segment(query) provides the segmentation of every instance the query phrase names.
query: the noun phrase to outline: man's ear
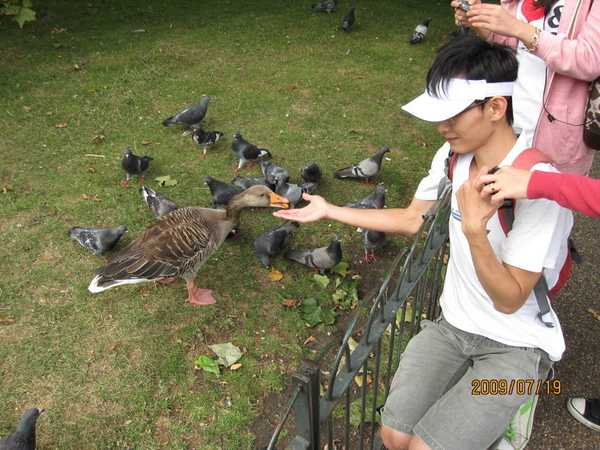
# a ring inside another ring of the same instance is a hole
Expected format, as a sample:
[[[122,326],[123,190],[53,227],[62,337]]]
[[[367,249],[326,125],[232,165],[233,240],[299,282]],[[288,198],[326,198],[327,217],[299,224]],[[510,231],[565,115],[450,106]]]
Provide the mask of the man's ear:
[[[502,96],[495,96],[490,99],[486,104],[488,107],[491,114],[492,121],[498,121],[505,118],[508,106],[508,102],[506,98]]]

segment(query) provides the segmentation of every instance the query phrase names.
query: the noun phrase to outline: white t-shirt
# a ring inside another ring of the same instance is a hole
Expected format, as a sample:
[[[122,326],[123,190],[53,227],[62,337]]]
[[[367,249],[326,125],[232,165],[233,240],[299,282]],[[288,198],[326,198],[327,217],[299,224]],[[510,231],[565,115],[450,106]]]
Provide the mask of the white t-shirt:
[[[554,328],[548,327],[538,318],[539,308],[533,291],[522,308],[512,314],[505,314],[496,310],[476,275],[468,242],[461,229],[461,217],[456,198],[453,193],[451,203],[452,212],[450,220],[450,256],[443,291],[440,300],[444,318],[452,325],[462,330],[487,337],[504,344],[521,347],[537,347],[547,352],[552,360],[556,361],[560,359],[566,347],[558,319],[553,309],[551,315]],[[488,238],[495,252],[503,262],[528,271],[539,272],[543,270],[549,286],[554,286],[567,255],[567,241],[573,222],[572,213],[554,202],[545,199],[529,200],[518,199],[516,204],[514,225],[507,238],[496,214],[488,221]],[[421,181],[415,197],[424,200],[433,200],[437,198],[440,182],[445,176],[445,162],[450,147],[446,143],[435,156],[428,176]],[[453,169],[453,192],[457,190],[468,177],[473,154],[468,153],[458,158]],[[527,146],[525,137],[521,135],[513,148],[499,166],[510,165]],[[556,171],[553,167],[547,164],[537,164],[535,170]]]
[[[535,129],[542,110],[546,78],[547,72],[545,62],[537,56],[527,51],[525,45],[519,41],[516,54],[519,64],[518,76],[513,93],[514,128],[528,135],[528,146],[532,143]],[[564,0],[557,1],[545,17],[543,8],[534,9],[535,0],[520,0],[517,9],[516,18],[540,29],[556,34],[561,16]]]

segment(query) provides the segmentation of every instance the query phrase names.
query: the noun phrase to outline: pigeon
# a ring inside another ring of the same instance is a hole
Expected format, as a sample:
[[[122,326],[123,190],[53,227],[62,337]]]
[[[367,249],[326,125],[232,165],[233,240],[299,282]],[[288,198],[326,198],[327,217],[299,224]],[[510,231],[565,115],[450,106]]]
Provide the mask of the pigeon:
[[[367,263],[377,260],[375,253],[375,251],[383,247],[387,242],[387,237],[385,232],[363,229],[362,232],[362,241],[365,251],[364,262]]]
[[[449,34],[450,37],[452,38],[456,38],[461,37],[469,33],[470,28],[469,27],[459,26],[457,29],[450,33]]]
[[[195,143],[203,149],[203,154],[200,159],[204,159],[208,148],[210,147],[219,140],[219,138],[223,136],[223,133],[219,131],[206,131],[199,127],[193,131],[192,135],[192,139],[194,143]]]
[[[385,194],[387,193],[387,189],[382,185],[376,187],[374,193],[361,199],[346,204],[341,206],[360,209],[383,209],[385,202]]]
[[[298,222],[287,222],[287,223],[276,225],[259,235],[254,242],[254,248],[259,258],[265,267],[270,267],[274,255],[281,251],[293,231],[300,226]]]
[[[385,153],[389,152],[389,147],[382,147],[377,154],[358,163],[348,167],[339,170],[334,173],[334,177],[339,179],[348,178],[360,178],[363,183],[370,187],[373,187],[370,182],[370,178],[374,176],[380,169],[383,157]]]
[[[341,29],[347,32],[353,25],[355,21],[355,16],[354,12],[356,7],[352,7],[349,12],[345,15],[342,21]]]
[[[157,192],[146,186],[142,186],[139,191],[147,205],[150,211],[156,218],[160,218],[174,210],[178,209],[177,204],[171,199],[163,194]]]
[[[275,186],[271,183],[269,183],[265,177],[251,177],[235,176],[231,181],[232,184],[240,187],[245,190],[252,186],[257,185],[264,185],[268,187],[273,190]]]
[[[157,220],[137,238],[117,254],[111,257],[106,266],[97,268],[88,288],[91,293],[97,293],[119,285],[155,281],[169,282],[179,275],[186,281],[188,296],[187,301],[196,305],[204,305],[216,303],[209,290],[197,288],[195,284],[196,275],[200,268],[221,246],[229,232],[239,220],[242,209],[249,207],[288,207],[287,200],[279,196],[264,186],[253,186],[230,200],[225,210],[196,207],[181,208]]]
[[[208,106],[212,101],[210,97],[204,95],[198,104],[189,106],[173,116],[168,118],[162,122],[163,126],[181,125],[189,127],[196,130],[207,113]]]
[[[261,170],[268,183],[275,185],[277,180],[278,179],[282,179],[287,182],[290,177],[290,172],[282,167],[275,164],[269,161],[261,160]]]
[[[245,163],[257,159],[263,157],[271,157],[271,153],[267,150],[250,143],[244,139],[239,131],[234,131],[234,138],[231,144],[233,155],[239,159],[239,166],[232,172],[237,173]],[[253,164],[250,162],[248,166]]]
[[[124,225],[120,225],[113,229],[90,227],[73,227],[68,230],[67,237],[74,239],[85,248],[94,254],[103,257],[104,261],[108,261],[104,256],[104,254],[112,250],[123,235],[129,232]]]
[[[306,181],[319,181],[322,175],[322,170],[321,166],[313,162],[308,162],[301,168],[301,177]]]
[[[25,411],[21,417],[14,432],[0,440],[0,450],[35,450],[36,446],[36,423],[40,415],[45,410],[36,408],[32,408]]]
[[[297,203],[302,199],[302,194],[305,193],[312,194],[318,187],[318,182],[308,182],[301,184],[291,183],[287,182],[281,175],[276,179],[275,188],[275,192],[288,200],[291,208],[294,208]]]
[[[337,4],[337,0],[327,0],[319,3],[315,3],[311,5],[312,9],[314,9],[318,11],[322,11],[330,13],[334,10]]]
[[[412,37],[410,41],[411,44],[416,44],[421,42],[424,38],[428,31],[428,27],[433,17],[429,17],[421,23],[417,25],[413,33]]]
[[[214,203],[222,205],[227,205],[230,199],[236,195],[241,193],[244,189],[229,184],[215,179],[209,176],[204,176],[203,181],[204,185],[208,186],[211,192]]]
[[[341,236],[339,235],[335,235],[327,247],[323,247],[304,250],[290,250],[284,253],[284,258],[295,261],[314,269],[319,273],[322,274],[327,270],[339,263],[342,259]]]
[[[144,184],[145,180],[145,176],[144,175],[149,166],[150,162],[154,159],[149,156],[145,156],[141,157],[134,154],[133,153],[130,148],[125,148],[124,152],[124,156],[121,162],[121,166],[126,173],[126,180],[120,184],[126,187],[129,183],[131,175],[141,175],[140,183]]]

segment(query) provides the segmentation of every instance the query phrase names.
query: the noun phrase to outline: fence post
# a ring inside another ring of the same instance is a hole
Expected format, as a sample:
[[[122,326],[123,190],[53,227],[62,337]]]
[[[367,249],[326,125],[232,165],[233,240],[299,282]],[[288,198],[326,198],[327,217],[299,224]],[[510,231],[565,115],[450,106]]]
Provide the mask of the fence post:
[[[320,448],[319,406],[320,391],[319,386],[319,376],[320,370],[317,362],[307,359],[302,359],[301,364],[300,373],[293,374],[294,384],[302,388],[294,405],[296,430],[296,435],[288,447],[289,450],[299,450],[316,449]]]

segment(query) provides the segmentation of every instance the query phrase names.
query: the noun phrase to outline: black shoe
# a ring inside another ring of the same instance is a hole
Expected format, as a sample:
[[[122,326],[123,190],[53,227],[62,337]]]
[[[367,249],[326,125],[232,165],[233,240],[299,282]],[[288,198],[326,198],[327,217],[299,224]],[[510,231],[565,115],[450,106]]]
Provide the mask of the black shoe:
[[[567,408],[568,410],[574,418],[583,424],[597,431],[600,431],[600,399],[569,398],[567,402]]]

